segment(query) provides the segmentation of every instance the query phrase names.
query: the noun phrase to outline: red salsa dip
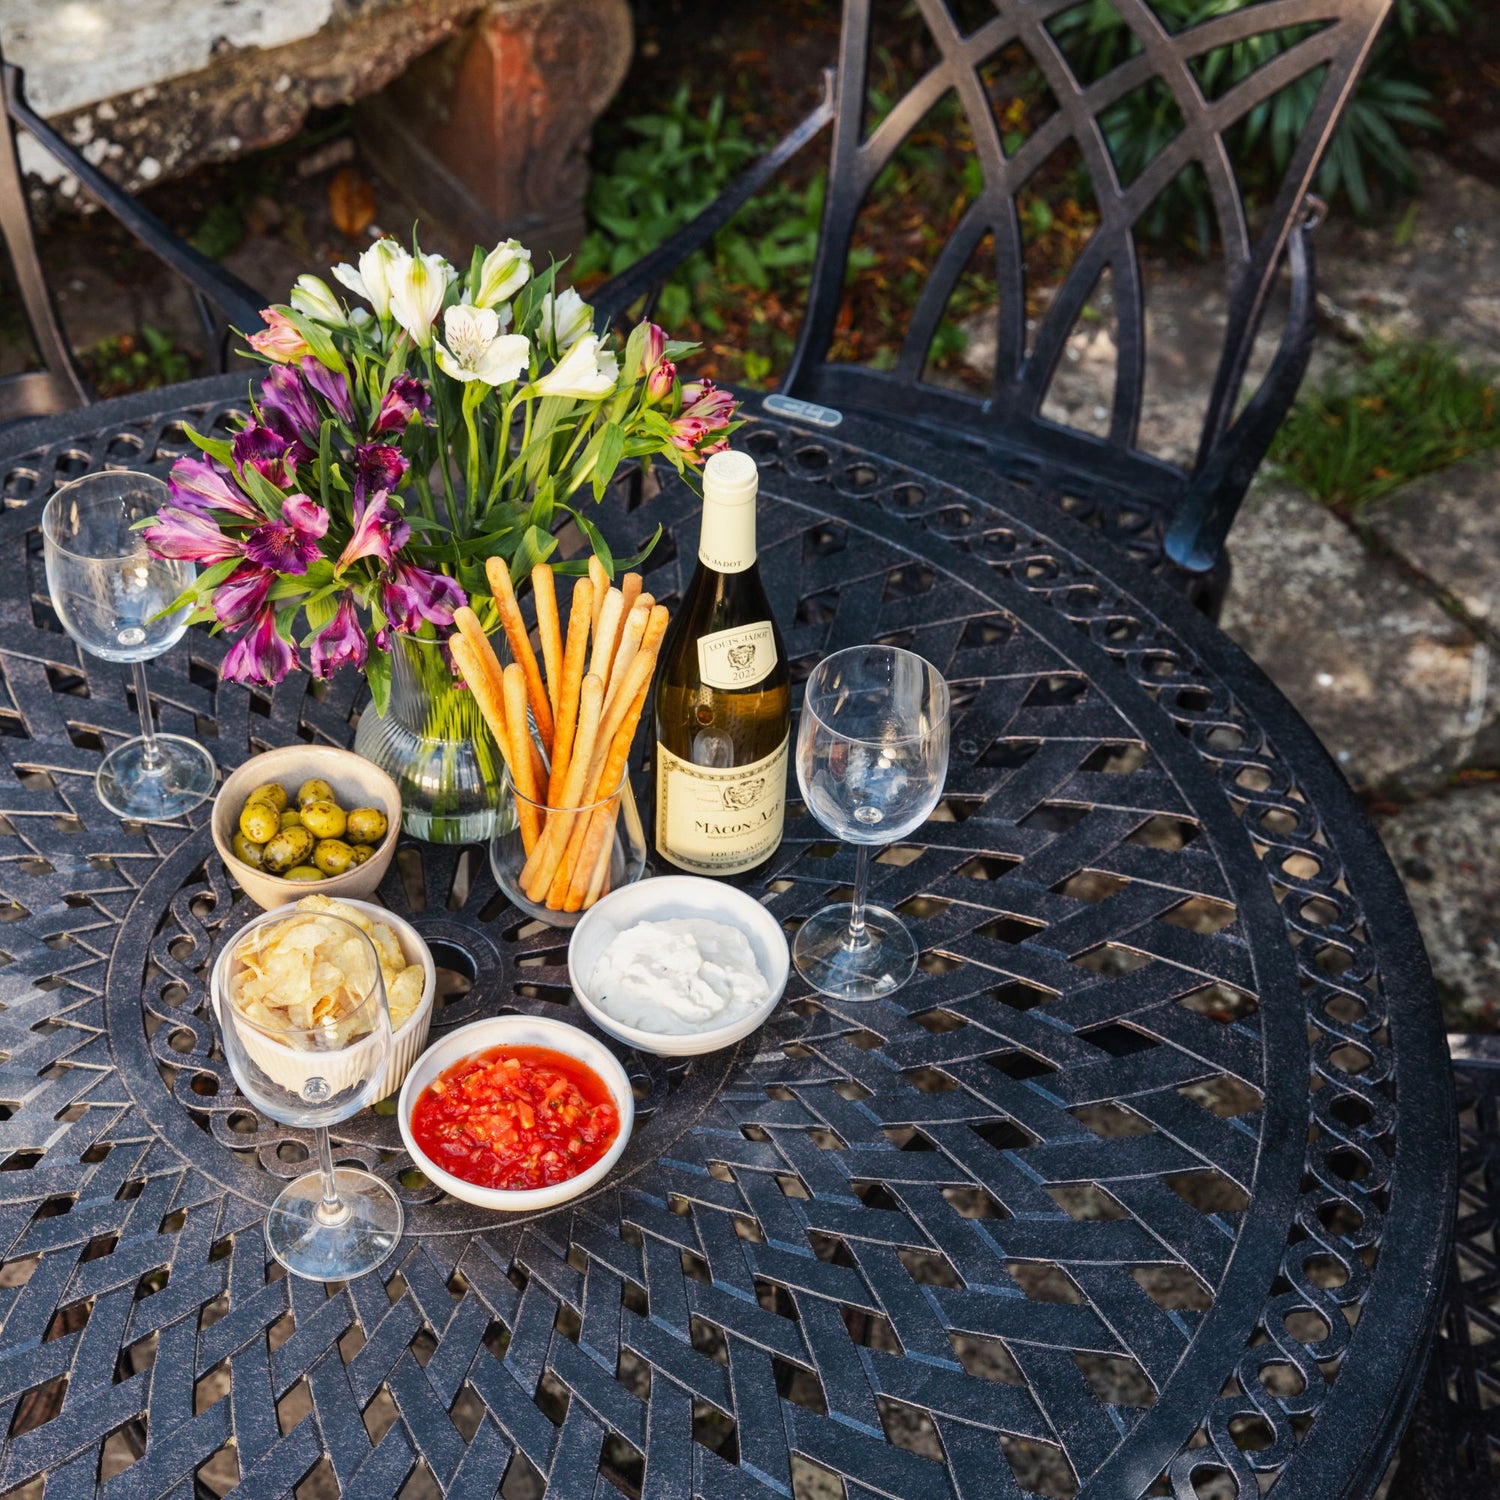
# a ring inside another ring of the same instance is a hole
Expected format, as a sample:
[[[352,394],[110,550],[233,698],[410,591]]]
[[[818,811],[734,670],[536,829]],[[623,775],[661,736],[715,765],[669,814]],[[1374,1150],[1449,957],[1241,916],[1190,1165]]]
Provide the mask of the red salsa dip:
[[[469,1057],[447,1069],[421,1093],[412,1111],[411,1127],[414,1140],[433,1162],[453,1175],[477,1186],[513,1191],[537,1189],[566,1181],[587,1170],[608,1152],[620,1130],[619,1112],[607,1085],[586,1063],[560,1052],[537,1046],[500,1046]]]

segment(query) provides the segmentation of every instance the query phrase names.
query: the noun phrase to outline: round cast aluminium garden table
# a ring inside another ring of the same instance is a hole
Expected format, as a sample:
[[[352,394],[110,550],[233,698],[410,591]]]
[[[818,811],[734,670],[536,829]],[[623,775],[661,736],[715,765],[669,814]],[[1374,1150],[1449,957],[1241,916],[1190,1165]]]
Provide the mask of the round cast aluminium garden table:
[[[188,447],[180,425],[222,426],[244,398],[233,379],[112,403],[23,431],[0,466],[0,1104],[0,1494],[123,1497],[394,1495],[609,1497],[986,1497],[1025,1495],[1363,1495],[1380,1477],[1424,1361],[1452,1209],[1452,1100],[1429,974],[1398,881],[1348,789],[1303,723],[1226,638],[1087,530],[1002,479],[853,419],[823,434],[756,414],[740,439],[762,462],[761,565],[797,671],[847,644],[891,639],[936,662],[954,686],[953,759],[944,802],[920,835],[880,855],[872,897],[905,912],[924,951],[918,976],[889,1001],[839,1007],[794,983],[763,1033],[687,1067],[625,1054],[640,1099],[635,1137],[606,1185],[558,1211],[501,1221],[439,1196],[409,1169],[388,1107],[339,1126],[340,1153],[398,1184],[408,1236],[381,1272],[333,1289],[289,1279],[266,1256],[261,1215],[285,1178],[305,1170],[306,1136],[260,1117],[237,1092],[216,1038],[204,984],[213,958],[250,909],[213,853],[205,807],[180,826],[121,826],[92,795],[100,753],[135,729],[125,670],[81,656],[48,608],[38,524],[50,488],[95,466],[163,472]],[[435,1031],[505,1008],[566,1013],[565,934],[526,923],[500,896],[481,853],[408,845],[380,894],[421,929],[452,977]],[[347,673],[322,691],[299,674],[268,695],[217,683],[224,643],[197,631],[149,670],[162,728],[204,738],[226,771],[259,750],[295,740],[347,744],[363,683]],[[850,883],[854,860],[794,805],[762,897],[789,928]],[[634,509],[612,496],[601,519],[620,548],[663,528],[647,587],[675,597],[696,553],[696,502],[672,483]]]

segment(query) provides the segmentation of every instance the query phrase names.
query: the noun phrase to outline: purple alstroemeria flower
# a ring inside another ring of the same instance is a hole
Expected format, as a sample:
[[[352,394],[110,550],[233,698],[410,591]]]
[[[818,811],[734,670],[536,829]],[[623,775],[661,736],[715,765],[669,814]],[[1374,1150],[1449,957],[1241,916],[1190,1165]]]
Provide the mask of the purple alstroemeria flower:
[[[309,564],[320,557],[319,539],[326,534],[329,526],[329,512],[305,495],[298,494],[288,497],[283,506],[280,520],[266,522],[254,529],[246,538],[244,551],[249,560],[279,573],[299,575],[305,573]]]
[[[673,361],[663,359],[651,370],[646,379],[646,396],[649,404],[658,405],[670,398],[677,378],[677,368]]]
[[[333,619],[315,636],[310,649],[310,669],[315,677],[328,681],[341,666],[349,665],[360,671],[364,666],[367,656],[367,643],[365,633],[359,622],[352,595],[345,595]]]
[[[261,513],[244,494],[235,487],[231,478],[216,464],[204,457],[188,456],[175,461],[167,482],[177,509],[206,518],[212,510],[218,510],[253,520],[261,520]]]
[[[407,461],[393,444],[371,443],[357,446],[354,453],[354,478],[353,493],[356,504],[366,496],[383,491],[394,491],[408,468]]]
[[[152,553],[161,558],[211,564],[241,556],[245,550],[244,544],[224,534],[214,521],[203,515],[172,507],[163,507],[153,524],[143,529],[142,535]]]
[[[737,405],[735,395],[718,387],[712,380],[705,379],[684,385],[682,389],[683,410],[680,415],[704,422],[709,430],[718,430],[728,425],[732,419]]]
[[[349,383],[344,375],[327,367],[310,355],[302,360],[301,369],[307,384],[331,406],[338,417],[347,425],[352,426],[354,422],[354,413]]]
[[[404,373],[394,379],[380,407],[373,430],[375,436],[390,432],[404,432],[412,416],[424,416],[431,404],[431,396],[418,378]]]
[[[221,667],[221,677],[225,680],[257,685],[274,686],[299,665],[296,648],[281,637],[276,630],[275,611],[268,606],[262,609],[252,625],[229,650]]]
[[[410,538],[410,527],[382,489],[367,499],[356,499],[353,532],[337,562],[335,571],[340,572],[362,557],[374,557],[385,567],[391,566],[397,553]]]
[[[310,460],[319,447],[320,421],[306,385],[298,370],[285,366],[274,366],[263,379],[261,386],[261,409],[263,421],[298,450],[293,461],[298,464]]]
[[[641,374],[650,376],[662,362],[665,356],[666,336],[665,331],[658,325],[649,322],[646,326],[646,335],[642,355]]]
[[[236,629],[248,623],[264,606],[276,576],[270,570],[247,562],[237,569],[214,590],[212,604],[218,622],[226,629]]]
[[[285,489],[295,483],[294,467],[290,459],[292,445],[282,436],[265,425],[253,422],[234,437],[231,449],[232,459],[237,468],[252,467],[277,488]],[[260,520],[259,511],[250,513]]]
[[[454,579],[397,560],[390,579],[382,586],[382,605],[395,630],[405,634],[415,634],[424,620],[438,626],[450,626],[456,610],[467,602],[464,592]]]

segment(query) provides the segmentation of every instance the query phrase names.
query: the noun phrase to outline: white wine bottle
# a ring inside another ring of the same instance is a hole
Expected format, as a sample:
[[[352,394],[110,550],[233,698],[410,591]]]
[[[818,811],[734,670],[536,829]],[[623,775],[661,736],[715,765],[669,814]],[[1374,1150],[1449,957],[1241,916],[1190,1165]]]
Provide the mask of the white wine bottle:
[[[664,644],[656,694],[656,846],[661,858],[690,873],[712,876],[743,875],[766,861],[780,844],[784,820],[790,725],[790,677],[783,641],[772,615],[757,564],[756,533],[757,465],[747,453],[728,451],[709,457],[704,473],[702,526],[698,565]]]

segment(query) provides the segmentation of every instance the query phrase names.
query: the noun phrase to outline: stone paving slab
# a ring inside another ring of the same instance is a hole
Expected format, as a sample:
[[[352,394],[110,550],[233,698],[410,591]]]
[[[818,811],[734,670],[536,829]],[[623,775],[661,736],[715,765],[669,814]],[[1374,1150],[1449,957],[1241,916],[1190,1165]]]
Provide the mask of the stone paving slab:
[[[1395,553],[1452,596],[1472,618],[1492,627],[1500,626],[1500,453],[1491,453],[1411,483],[1371,507],[1365,516],[1372,533]]]
[[[1468,787],[1414,805],[1382,821],[1381,833],[1408,890],[1443,997],[1451,1029],[1500,1024],[1500,792],[1500,782]]]
[[[1285,485],[1262,481],[1249,497],[1229,541],[1234,575],[1221,620],[1224,627],[1293,701],[1358,788],[1397,784],[1410,794],[1431,791],[1459,766],[1481,763],[1500,739],[1500,709],[1492,700],[1474,712],[1489,660],[1467,628],[1381,558],[1368,551],[1349,527],[1316,501]]]

